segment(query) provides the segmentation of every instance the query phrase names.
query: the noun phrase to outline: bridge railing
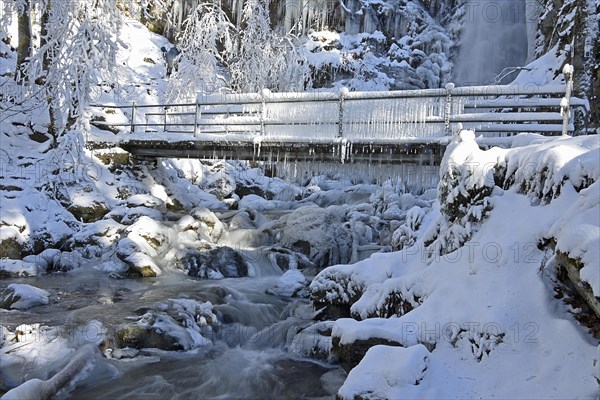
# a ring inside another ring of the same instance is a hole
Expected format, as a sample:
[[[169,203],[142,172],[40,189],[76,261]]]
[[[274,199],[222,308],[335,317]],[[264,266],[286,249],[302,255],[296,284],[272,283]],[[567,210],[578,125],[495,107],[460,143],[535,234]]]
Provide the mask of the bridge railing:
[[[273,93],[268,90],[256,93],[209,95],[198,94],[196,103],[183,104],[100,106],[103,110],[118,109],[122,114],[122,123],[95,122],[99,126],[109,126],[132,132],[168,132],[189,134],[201,139],[217,140],[225,136],[302,141],[345,139],[357,141],[374,140],[423,139],[443,136],[457,130],[459,125],[495,136],[502,136],[522,132],[535,132],[552,135],[573,132],[571,107],[587,105],[580,99],[571,97],[572,70],[565,69],[567,85],[505,85],[456,87],[449,83],[445,88],[380,92],[350,92],[344,89],[333,92]]]

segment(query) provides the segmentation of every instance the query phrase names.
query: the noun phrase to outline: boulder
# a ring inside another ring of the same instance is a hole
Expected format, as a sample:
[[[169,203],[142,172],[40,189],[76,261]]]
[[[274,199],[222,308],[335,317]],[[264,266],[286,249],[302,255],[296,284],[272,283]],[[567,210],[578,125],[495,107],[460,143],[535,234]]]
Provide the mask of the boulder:
[[[217,279],[243,277],[248,275],[248,266],[241,255],[236,251],[229,247],[224,246],[207,251],[190,250],[181,260],[182,268],[187,271],[188,275],[206,279]]]
[[[20,231],[20,227],[12,225],[10,226],[2,225],[4,226],[0,226],[0,258],[21,259],[24,249],[23,238]]]
[[[387,346],[375,346],[369,350],[361,363],[350,372],[346,380],[338,391],[337,398],[341,400],[378,399],[412,397],[419,398],[424,396],[415,390],[425,377],[428,369],[436,370],[430,367],[432,355],[425,346],[419,344],[407,348]],[[421,393],[428,393],[425,387]]]
[[[17,259],[21,258],[23,251],[23,245],[13,238],[8,238],[0,241],[0,258],[4,258]]]
[[[214,328],[218,327],[218,321],[210,302],[201,303],[190,299],[170,299],[167,303],[156,303],[152,309],[145,309],[146,311],[136,322],[120,326],[117,331],[115,338],[118,346],[137,349],[146,348],[156,348],[169,351],[186,350],[211,343],[207,336],[211,335]]]

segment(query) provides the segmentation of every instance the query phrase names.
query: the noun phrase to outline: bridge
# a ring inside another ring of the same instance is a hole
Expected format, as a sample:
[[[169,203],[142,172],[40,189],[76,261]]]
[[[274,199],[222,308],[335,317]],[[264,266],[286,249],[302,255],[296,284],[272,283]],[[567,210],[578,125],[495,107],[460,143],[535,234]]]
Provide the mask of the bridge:
[[[523,132],[540,133],[546,135],[565,135],[573,132],[573,107],[585,106],[586,102],[572,96],[572,72],[566,68],[565,84],[538,86],[533,84],[456,87],[449,83],[445,88],[380,92],[350,92],[343,89],[337,92],[272,93],[268,90],[256,93],[209,95],[199,94],[195,102],[186,104],[105,104],[92,106],[94,133],[88,140],[88,146],[101,146],[107,142],[118,145],[134,155],[142,157],[157,157],[246,160],[278,162],[311,161],[336,161],[344,163],[412,163],[420,165],[437,165],[453,133],[462,128],[473,129],[482,136],[481,144],[501,143],[507,137]]]

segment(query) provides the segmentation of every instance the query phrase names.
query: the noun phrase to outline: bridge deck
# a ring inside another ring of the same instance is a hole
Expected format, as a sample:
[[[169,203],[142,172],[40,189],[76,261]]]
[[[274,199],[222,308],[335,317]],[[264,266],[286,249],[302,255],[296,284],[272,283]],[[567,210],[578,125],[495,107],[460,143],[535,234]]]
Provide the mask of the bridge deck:
[[[422,165],[439,165],[443,156],[445,145],[444,140],[430,141],[377,142],[369,141],[355,141],[351,143],[339,140],[334,142],[266,140],[259,141],[227,140],[183,140],[169,141],[148,139],[144,140],[135,139],[126,141],[108,143],[95,141],[89,142],[91,148],[97,148],[117,145],[137,157],[150,157],[216,159],[241,160],[276,162],[293,162],[298,161],[389,164],[396,163],[408,163]]]

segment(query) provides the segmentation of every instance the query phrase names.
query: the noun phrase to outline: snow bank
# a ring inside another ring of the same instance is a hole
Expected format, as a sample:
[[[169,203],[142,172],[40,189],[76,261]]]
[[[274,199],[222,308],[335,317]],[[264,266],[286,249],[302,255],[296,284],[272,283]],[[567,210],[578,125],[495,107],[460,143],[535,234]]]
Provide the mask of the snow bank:
[[[416,231],[413,244],[397,252],[377,254],[359,263],[327,267],[310,283],[311,299],[316,305],[346,308],[352,318],[336,319],[331,333],[333,353],[342,357],[360,343],[394,342],[409,348],[423,344],[430,352],[427,371],[417,385],[399,381],[406,371],[402,365],[386,366],[404,358],[399,353],[388,363],[374,363],[387,355],[383,352],[363,358],[338,394],[344,398],[352,398],[355,394],[367,398],[463,398],[472,397],[535,398],[594,397],[598,395],[598,386],[593,374],[596,343],[568,312],[568,307],[554,297],[553,288],[558,280],[547,250],[538,245],[551,237],[555,237],[558,249],[582,263],[581,276],[598,294],[598,273],[600,220],[597,154],[600,144],[597,137],[580,137],[524,142],[511,149],[480,150],[470,132],[462,132],[448,149],[441,169],[438,202],[420,221],[422,227]],[[408,217],[401,222],[408,227],[416,221]],[[389,382],[375,380],[388,375]],[[400,353],[407,350],[387,350]]]

